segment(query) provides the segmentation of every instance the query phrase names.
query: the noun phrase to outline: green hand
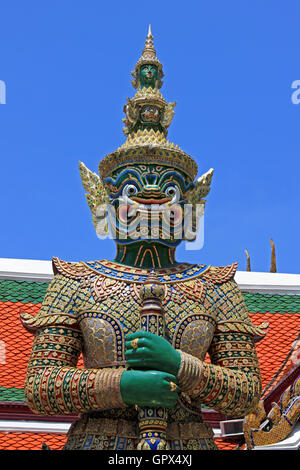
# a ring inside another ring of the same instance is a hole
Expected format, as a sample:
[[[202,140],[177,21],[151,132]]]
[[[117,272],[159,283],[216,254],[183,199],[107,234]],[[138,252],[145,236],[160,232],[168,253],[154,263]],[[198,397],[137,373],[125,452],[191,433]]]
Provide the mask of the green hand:
[[[172,391],[170,383],[177,384],[177,379],[175,376],[159,371],[145,371],[125,370],[121,376],[120,387],[121,395],[124,402],[129,405],[137,405],[139,406],[172,408],[175,406],[178,396],[178,387]]]
[[[125,358],[128,366],[134,369],[150,369],[157,370],[169,373],[175,376],[177,376],[180,367],[181,357],[179,352],[173,348],[171,344],[164,338],[146,331],[141,331],[127,335],[125,346]],[[132,340],[137,339],[137,349],[133,349]]]

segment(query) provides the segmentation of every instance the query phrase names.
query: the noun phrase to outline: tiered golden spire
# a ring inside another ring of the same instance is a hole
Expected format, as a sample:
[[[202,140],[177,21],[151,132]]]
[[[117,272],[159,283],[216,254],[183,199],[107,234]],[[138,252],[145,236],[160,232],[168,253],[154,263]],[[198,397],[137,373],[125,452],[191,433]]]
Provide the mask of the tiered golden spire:
[[[99,172],[104,178],[115,169],[128,163],[132,164],[146,162],[162,165],[171,165],[185,172],[192,180],[196,177],[198,168],[196,163],[192,157],[188,155],[176,145],[166,139],[168,128],[173,118],[176,102],[167,103],[159,89],[162,84],[161,78],[163,77],[162,65],[157,57],[153,42],[153,37],[150,24],[142,54],[132,73],[133,77],[132,84],[137,90],[133,98],[127,98],[127,102],[124,107],[125,114],[123,131],[127,139],[118,149],[105,157],[99,164]]]

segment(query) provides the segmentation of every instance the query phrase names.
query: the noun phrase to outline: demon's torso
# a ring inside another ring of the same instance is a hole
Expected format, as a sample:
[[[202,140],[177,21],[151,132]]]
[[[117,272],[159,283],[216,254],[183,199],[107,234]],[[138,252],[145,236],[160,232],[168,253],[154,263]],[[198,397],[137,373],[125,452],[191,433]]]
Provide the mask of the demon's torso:
[[[125,335],[140,330],[140,319],[139,312],[141,305],[139,294],[140,286],[147,277],[149,270],[128,267],[107,261],[70,264],[55,259],[56,269],[75,282],[79,284],[68,313],[79,325],[83,335],[83,354],[85,367],[90,368],[110,367],[125,364],[124,353]],[[233,277],[237,265],[218,268],[196,265],[180,264],[173,268],[157,270],[158,277],[165,289],[165,297],[163,305],[166,327],[166,337],[173,346],[200,359],[204,359],[213,337],[219,319],[217,307],[219,296],[215,288],[216,283],[220,284]]]

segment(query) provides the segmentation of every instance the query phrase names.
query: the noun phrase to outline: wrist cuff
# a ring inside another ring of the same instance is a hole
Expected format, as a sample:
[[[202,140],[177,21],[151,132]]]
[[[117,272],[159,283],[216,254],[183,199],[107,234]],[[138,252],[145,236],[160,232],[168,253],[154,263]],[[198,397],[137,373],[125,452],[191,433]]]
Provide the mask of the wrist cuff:
[[[177,377],[178,377],[179,385],[180,389],[184,392],[188,392],[193,390],[197,387],[203,369],[202,362],[198,359],[191,355],[183,352],[179,350],[181,358],[181,362],[179,370]]]
[[[126,406],[122,399],[120,388],[120,384],[121,376],[125,370],[123,367],[118,369],[105,369],[97,371],[97,376],[95,380],[95,389],[94,389],[96,401],[100,409],[121,408],[125,408]]]

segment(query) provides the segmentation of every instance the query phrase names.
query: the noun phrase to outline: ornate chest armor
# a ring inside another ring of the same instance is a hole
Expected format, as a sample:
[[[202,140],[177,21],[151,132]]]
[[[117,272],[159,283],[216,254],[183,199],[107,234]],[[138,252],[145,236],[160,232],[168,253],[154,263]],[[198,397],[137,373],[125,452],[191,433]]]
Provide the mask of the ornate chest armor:
[[[90,284],[77,296],[76,315],[83,335],[84,347],[84,361],[86,367],[107,367],[124,364],[124,334],[138,330],[140,305],[139,292],[140,284],[135,280],[126,280],[116,279],[99,274],[90,279]],[[166,337],[175,347],[203,360],[213,337],[216,324],[216,313],[212,311],[210,315],[206,314],[203,305],[206,296],[207,286],[204,280],[196,278],[197,279],[187,281],[179,279],[172,284],[168,280],[164,281],[165,292],[164,307],[166,322]]]

